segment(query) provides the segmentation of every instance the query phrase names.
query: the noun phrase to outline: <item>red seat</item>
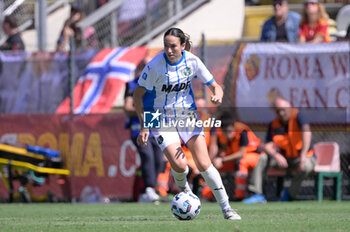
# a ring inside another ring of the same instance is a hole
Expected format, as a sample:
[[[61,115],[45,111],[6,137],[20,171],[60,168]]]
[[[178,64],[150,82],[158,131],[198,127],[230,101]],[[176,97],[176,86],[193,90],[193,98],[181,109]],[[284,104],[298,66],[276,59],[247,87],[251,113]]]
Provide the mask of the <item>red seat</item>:
[[[316,158],[315,172],[340,172],[340,162],[339,145],[335,142],[319,142],[314,145],[314,149],[316,156],[317,160]]]
[[[319,142],[314,145],[314,149],[316,156],[316,164],[314,169],[317,174],[317,193],[316,191],[318,201],[321,202],[323,198],[323,178],[328,177],[335,178],[336,182],[334,183],[335,187],[335,198],[337,201],[341,201],[341,194],[342,174],[340,166],[340,160],[339,145],[335,142]]]

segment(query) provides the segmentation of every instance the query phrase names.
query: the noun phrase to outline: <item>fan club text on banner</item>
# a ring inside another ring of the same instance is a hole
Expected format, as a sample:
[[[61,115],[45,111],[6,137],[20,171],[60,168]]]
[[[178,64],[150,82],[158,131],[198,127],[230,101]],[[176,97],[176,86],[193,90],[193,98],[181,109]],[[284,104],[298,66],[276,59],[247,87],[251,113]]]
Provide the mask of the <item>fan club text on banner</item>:
[[[274,96],[280,95],[289,100],[294,107],[302,108],[307,111],[309,109],[321,108],[325,110],[329,109],[333,109],[344,115],[350,108],[349,43],[343,43],[339,43],[306,45],[286,44],[266,44],[262,43],[256,44],[245,44],[240,47],[238,54],[238,71],[236,74],[233,85],[233,102],[236,107],[269,107]],[[339,118],[329,119],[329,122],[343,120]]]

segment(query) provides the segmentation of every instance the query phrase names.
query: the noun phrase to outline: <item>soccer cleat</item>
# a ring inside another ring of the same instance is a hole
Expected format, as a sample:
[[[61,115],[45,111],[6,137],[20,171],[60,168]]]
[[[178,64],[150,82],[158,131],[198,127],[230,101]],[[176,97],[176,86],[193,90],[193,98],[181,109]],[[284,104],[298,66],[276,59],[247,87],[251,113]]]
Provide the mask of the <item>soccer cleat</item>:
[[[222,211],[224,215],[224,218],[228,220],[241,220],[241,216],[236,213],[232,208],[228,208],[228,209]]]
[[[250,197],[243,200],[243,203],[248,204],[264,203],[266,203],[266,199],[265,199],[264,195],[260,194],[255,194]]]
[[[180,188],[181,190],[181,192],[187,192],[192,193],[192,190],[187,188]]]
[[[186,181],[186,185],[184,187],[180,187],[179,185],[179,187],[182,193],[183,192],[188,192],[192,193],[192,191],[188,183]]]

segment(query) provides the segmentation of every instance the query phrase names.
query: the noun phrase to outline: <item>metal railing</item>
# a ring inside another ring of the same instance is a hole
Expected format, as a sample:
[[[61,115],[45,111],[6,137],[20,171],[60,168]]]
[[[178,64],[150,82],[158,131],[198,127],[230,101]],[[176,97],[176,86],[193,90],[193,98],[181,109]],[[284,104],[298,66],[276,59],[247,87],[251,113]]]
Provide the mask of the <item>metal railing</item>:
[[[110,1],[85,18],[77,24],[81,29],[81,31],[85,31],[88,28],[93,28],[95,38],[98,42],[98,48],[121,46],[135,46],[144,45],[168,27],[175,23],[182,18],[198,8],[205,3],[211,0],[146,0],[142,1],[138,0],[130,0],[126,1],[122,0],[113,0],[115,1]],[[88,38],[83,38],[82,46],[85,48],[89,47]]]
[[[0,11],[1,13],[0,20],[1,23],[4,16],[9,15],[13,15],[16,19],[18,26],[19,31],[23,31],[35,25],[39,31],[38,25],[43,25],[37,21],[39,20],[35,13],[39,12],[39,5],[37,0],[3,0],[0,3]],[[46,15],[48,15],[60,7],[69,3],[69,0],[46,0]],[[5,34],[3,33],[1,28],[0,37],[0,45],[5,42],[6,38]],[[38,38],[38,40],[43,40],[43,38]],[[43,31],[43,29],[40,30]]]

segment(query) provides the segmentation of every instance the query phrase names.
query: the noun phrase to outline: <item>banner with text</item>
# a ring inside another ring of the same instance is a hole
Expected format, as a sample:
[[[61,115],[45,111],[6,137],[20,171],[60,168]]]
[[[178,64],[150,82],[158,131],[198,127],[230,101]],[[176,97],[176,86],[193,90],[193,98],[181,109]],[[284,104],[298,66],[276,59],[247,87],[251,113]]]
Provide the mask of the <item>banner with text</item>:
[[[287,99],[293,106],[302,110],[311,123],[320,124],[330,124],[328,123],[344,124],[350,122],[350,96],[349,43],[345,42],[335,42],[337,43],[305,44],[265,43],[258,43],[242,44],[238,51],[236,59],[236,72],[232,83],[231,100],[236,109],[240,118],[244,118],[244,122],[255,123],[268,123],[275,115],[271,108],[271,102],[276,95],[280,95]]]

